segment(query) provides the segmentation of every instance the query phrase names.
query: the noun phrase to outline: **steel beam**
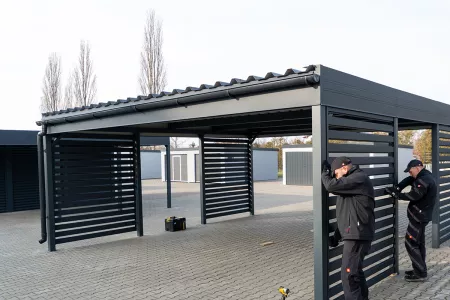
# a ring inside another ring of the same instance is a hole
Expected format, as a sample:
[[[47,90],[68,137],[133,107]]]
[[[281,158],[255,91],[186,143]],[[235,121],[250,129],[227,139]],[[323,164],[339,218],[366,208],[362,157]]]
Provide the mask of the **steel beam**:
[[[136,133],[134,136],[135,140],[135,184],[136,218],[136,222],[137,236],[141,237],[144,233],[143,232],[143,219],[142,190],[141,167],[141,162],[140,139],[140,134]]]
[[[165,145],[166,149],[165,169],[166,170],[165,175],[166,179],[167,197],[167,208],[171,208],[171,164],[170,143],[169,145]]]
[[[439,172],[440,174],[439,167],[439,140],[440,136],[439,131],[440,127],[437,123],[432,126],[432,173],[435,177],[437,188],[437,197],[436,202],[434,206],[432,218],[432,248],[440,248],[440,197],[439,195],[440,191],[439,178],[440,180]]]
[[[324,106],[312,106],[313,150],[313,195],[314,237],[314,299],[328,299],[328,220],[328,195],[322,183],[321,176],[321,167],[322,161],[328,159],[327,144],[327,133],[328,129],[327,122],[327,108]]]
[[[53,156],[52,141],[52,137],[47,134],[44,138],[44,161],[45,181],[46,203],[47,224],[48,250],[51,251],[56,251],[55,228],[54,205],[54,177]]]

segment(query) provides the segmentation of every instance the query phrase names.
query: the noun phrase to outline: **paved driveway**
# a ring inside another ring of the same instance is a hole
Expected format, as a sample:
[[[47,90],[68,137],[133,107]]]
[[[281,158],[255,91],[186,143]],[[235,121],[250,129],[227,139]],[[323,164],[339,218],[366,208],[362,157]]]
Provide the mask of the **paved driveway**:
[[[200,225],[198,184],[174,183],[173,209],[165,209],[165,185],[159,181],[144,181],[144,237],[138,238],[133,233],[59,245],[56,252],[48,253],[46,244],[39,246],[39,211],[4,214],[0,215],[0,299],[279,299],[277,288],[282,284],[294,291],[288,299],[313,299],[313,248],[311,187],[282,186],[280,182],[260,182],[255,184],[256,196],[256,215],[251,217],[246,214],[214,220],[207,225]],[[371,299],[424,299],[450,299],[450,251],[448,243],[439,250],[429,250],[430,279],[427,283],[419,284],[405,283],[400,276],[388,279],[371,289]],[[164,231],[164,218],[170,215],[187,216],[188,231],[169,233]],[[401,255],[402,270],[408,267],[406,255]],[[264,246],[260,244],[270,241],[274,244]],[[402,221],[402,233],[407,223]]]

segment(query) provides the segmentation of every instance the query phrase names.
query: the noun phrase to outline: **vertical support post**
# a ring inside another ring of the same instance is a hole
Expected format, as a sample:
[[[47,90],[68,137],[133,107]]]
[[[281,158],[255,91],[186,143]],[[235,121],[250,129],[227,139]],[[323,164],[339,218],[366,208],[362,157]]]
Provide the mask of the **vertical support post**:
[[[136,132],[134,136],[135,140],[135,152],[136,150],[135,157],[135,188],[136,222],[137,236],[143,236],[143,225],[142,192],[141,168],[141,162],[140,139],[140,134]]]
[[[328,129],[327,120],[327,110],[326,106],[312,106],[312,132],[313,154],[313,213],[314,221],[313,220],[314,235],[314,299],[328,299],[328,241],[329,231],[328,227],[329,223],[328,216],[328,195],[322,183],[321,176],[321,167],[322,161],[328,159],[327,143],[328,145],[327,134]]]
[[[166,183],[167,191],[167,208],[171,208],[171,162],[170,143],[169,145],[165,145],[166,149],[165,170]]]
[[[44,159],[45,181],[46,200],[47,218],[48,249],[50,251],[56,251],[55,230],[54,205],[54,165],[53,156],[52,141],[52,137],[48,135],[44,137]]]
[[[395,243],[394,248],[394,272],[399,275],[399,204],[398,199],[394,197],[394,233]],[[393,131],[392,135],[394,140],[393,145],[394,143],[394,167],[393,182],[398,185],[398,118],[394,118]]]
[[[201,168],[200,189],[200,194],[201,214],[201,224],[206,224],[206,213],[205,192],[205,171],[204,150],[204,136],[199,136],[199,140],[200,146],[199,156]]]
[[[14,209],[14,205],[13,184],[13,170],[12,155],[12,151],[8,149],[5,154],[5,166],[6,172],[5,176],[6,186],[6,211],[11,213]]]
[[[41,244],[47,241],[46,215],[45,191],[45,181],[44,158],[44,148],[43,135],[38,134],[37,139],[38,163],[38,168],[39,190],[40,207],[41,225],[41,240],[38,241]]]
[[[249,138],[248,147],[249,158],[248,161],[248,171],[249,187],[249,191],[250,211],[250,215],[254,216],[254,202],[255,204],[254,197],[254,179],[253,181],[254,175],[253,171],[254,169],[253,148],[252,149],[253,140]]]
[[[440,178],[439,173],[439,162],[440,164],[439,157],[440,153],[439,148],[439,124],[433,124],[432,129],[432,173],[435,178],[437,187],[437,195],[436,202],[434,206],[432,218],[432,248],[440,248],[440,186],[439,182]]]

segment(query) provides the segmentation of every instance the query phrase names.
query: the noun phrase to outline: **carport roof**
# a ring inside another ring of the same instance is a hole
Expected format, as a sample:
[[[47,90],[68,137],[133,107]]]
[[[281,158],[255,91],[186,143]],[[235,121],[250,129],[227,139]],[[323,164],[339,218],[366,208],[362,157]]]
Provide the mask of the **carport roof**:
[[[229,82],[217,82],[213,85],[202,84],[199,88],[176,89],[171,92],[163,92],[157,95],[142,96],[44,114],[38,125],[47,125],[48,134],[53,134],[78,131],[117,132],[139,132],[150,135],[196,136],[205,134],[257,136],[298,135],[311,135],[311,107],[319,105],[388,117],[398,117],[399,129],[419,129],[431,127],[433,123],[450,126],[450,105],[399,90],[320,65],[311,65],[302,70],[289,69],[283,74],[267,73],[265,77],[249,76],[247,80],[233,79]],[[261,117],[265,123],[260,125]]]
[[[13,130],[0,130],[0,146],[36,146],[37,144],[37,137],[38,131]]]

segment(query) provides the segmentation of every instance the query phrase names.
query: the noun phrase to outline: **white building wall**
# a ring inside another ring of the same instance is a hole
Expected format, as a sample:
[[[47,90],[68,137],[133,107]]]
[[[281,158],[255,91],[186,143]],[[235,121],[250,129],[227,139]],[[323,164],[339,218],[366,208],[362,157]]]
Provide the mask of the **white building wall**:
[[[181,151],[174,150],[170,150],[171,156],[176,155],[187,155],[187,182],[195,182],[195,154],[199,154],[199,150],[179,150]],[[166,151],[161,151],[161,167],[162,181],[166,181],[165,174],[165,157]],[[172,162],[171,160],[171,168],[173,167]]]

